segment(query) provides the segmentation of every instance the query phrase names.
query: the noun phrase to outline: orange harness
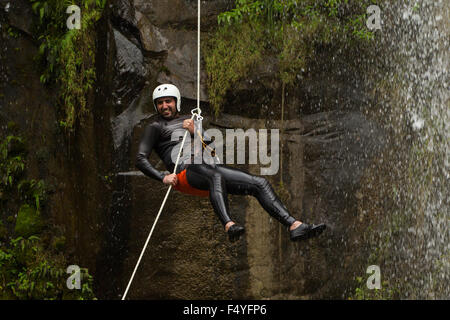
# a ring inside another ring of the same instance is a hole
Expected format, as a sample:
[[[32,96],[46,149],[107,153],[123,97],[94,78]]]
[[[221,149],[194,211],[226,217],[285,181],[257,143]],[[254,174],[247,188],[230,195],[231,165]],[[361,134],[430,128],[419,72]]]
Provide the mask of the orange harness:
[[[186,176],[186,169],[177,174],[178,182],[173,188],[183,193],[198,196],[205,197],[209,197],[209,191],[207,190],[202,190],[194,188],[188,183]]]

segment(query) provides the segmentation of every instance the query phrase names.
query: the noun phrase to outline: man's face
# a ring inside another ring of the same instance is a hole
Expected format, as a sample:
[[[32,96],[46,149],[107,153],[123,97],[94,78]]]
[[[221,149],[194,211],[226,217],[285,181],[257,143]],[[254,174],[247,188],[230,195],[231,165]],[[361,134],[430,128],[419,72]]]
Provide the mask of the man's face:
[[[171,119],[174,118],[177,113],[176,106],[176,101],[174,97],[161,97],[156,100],[156,104],[159,114],[163,117],[167,119]]]

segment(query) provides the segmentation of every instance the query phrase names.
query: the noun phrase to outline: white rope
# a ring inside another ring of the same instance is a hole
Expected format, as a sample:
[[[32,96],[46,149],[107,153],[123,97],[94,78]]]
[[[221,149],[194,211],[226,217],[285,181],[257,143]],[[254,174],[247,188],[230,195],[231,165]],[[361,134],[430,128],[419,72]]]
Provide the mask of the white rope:
[[[153,224],[153,225],[142,250],[130,279],[121,300],[125,300],[127,294],[135,275],[145,251],[148,244],[155,228],[156,224],[165,205],[167,199],[169,195],[173,185],[170,185],[167,191],[161,206]],[[198,38],[197,45],[197,55],[198,53],[197,62],[197,109],[193,109],[191,112],[192,115],[191,120],[196,116],[196,120],[202,120],[200,105],[200,0],[198,0],[198,30],[197,34]],[[177,156],[173,173],[175,174],[181,154],[188,133],[187,129],[184,135],[180,149]]]
[[[198,17],[197,22],[198,26],[197,31],[197,111],[199,116],[201,116],[200,101],[200,23],[200,0],[198,0]]]
[[[143,256],[145,251],[153,232],[157,222],[164,207],[169,194],[172,188],[172,185],[170,185],[167,191],[161,206],[152,227],[150,232],[147,238],[136,265],[133,272],[125,291],[123,295],[122,300],[125,300],[128,291],[130,287],[136,272]],[[186,131],[183,138],[180,150],[179,150],[176,161],[173,173],[176,173],[176,171],[181,154],[187,135],[188,131]],[[193,119],[194,115],[190,118]]]

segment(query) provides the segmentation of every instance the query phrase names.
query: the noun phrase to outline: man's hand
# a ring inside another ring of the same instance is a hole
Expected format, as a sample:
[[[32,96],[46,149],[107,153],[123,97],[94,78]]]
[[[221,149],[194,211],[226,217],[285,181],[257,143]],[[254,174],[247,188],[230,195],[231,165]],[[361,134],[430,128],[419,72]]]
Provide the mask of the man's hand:
[[[175,174],[169,174],[164,177],[163,182],[165,184],[175,186],[178,182],[177,175]]]
[[[194,132],[194,120],[190,119],[187,119],[183,121],[183,128],[188,130],[190,133],[191,134],[195,133]]]

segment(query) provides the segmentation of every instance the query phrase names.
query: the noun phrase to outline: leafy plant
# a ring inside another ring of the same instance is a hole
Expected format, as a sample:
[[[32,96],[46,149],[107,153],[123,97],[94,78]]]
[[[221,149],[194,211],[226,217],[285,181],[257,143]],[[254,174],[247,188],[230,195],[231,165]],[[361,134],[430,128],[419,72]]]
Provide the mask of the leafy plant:
[[[208,91],[211,103],[217,114],[222,106],[227,90],[232,87],[235,83],[247,75],[251,67],[264,55],[274,55],[277,59],[279,70],[279,77],[283,84],[283,88],[294,83],[298,74],[314,54],[315,48],[328,44],[339,37],[343,39],[350,35],[350,39],[357,41],[373,39],[373,35],[365,26],[365,12],[370,0],[235,0],[235,6],[232,10],[218,14],[218,23],[219,27],[216,33],[210,40],[205,60],[208,74]]]
[[[9,135],[4,139],[0,145],[0,172],[1,176],[0,185],[0,189],[6,190],[11,188],[16,181],[20,178],[24,171],[25,167],[25,162],[23,156],[25,155],[24,138],[12,135]]]
[[[356,277],[357,286],[353,295],[347,299],[352,300],[390,300],[395,299],[396,295],[399,291],[394,288],[389,288],[389,281],[383,281],[380,289],[368,289],[366,283],[362,277]]]
[[[21,198],[27,203],[34,205],[38,211],[40,210],[42,205],[46,199],[46,189],[45,184],[43,180],[37,181],[33,179],[31,180],[24,180],[19,183],[17,187]]]
[[[67,299],[95,299],[92,289],[92,277],[86,268],[81,268],[81,274],[82,286],[81,290],[69,290],[66,285],[68,275],[65,270],[66,262],[64,258],[49,254],[49,251],[44,249],[41,239],[35,236],[27,238],[19,237],[10,241],[10,248],[0,248],[0,294],[7,299],[35,299],[44,300]]]
[[[19,33],[17,29],[16,29],[12,26],[7,25],[6,28],[8,35],[13,38],[17,38],[19,37]]]
[[[27,152],[24,138],[10,134],[4,138],[0,144],[0,166],[1,178],[0,183],[1,209],[7,213],[0,216],[0,299],[95,299],[92,289],[92,278],[86,269],[81,269],[82,275],[82,290],[69,290],[66,285],[68,275],[65,271],[68,264],[66,258],[60,252],[65,242],[63,237],[52,236],[48,229],[44,232],[42,231],[45,221],[40,212],[44,210],[47,199],[47,189],[43,180],[25,179],[25,160]],[[15,123],[8,123],[8,131],[17,131]],[[19,207],[16,217],[9,215],[16,211]],[[35,235],[41,235],[45,241]]]
[[[34,13],[38,16],[37,33],[37,39],[41,42],[37,58],[42,67],[41,82],[51,85],[55,84],[59,86],[60,90],[59,94],[62,117],[59,121],[60,125],[69,132],[73,132],[75,123],[87,112],[87,96],[92,89],[96,79],[95,66],[95,24],[100,18],[107,0],[30,0]],[[81,9],[81,29],[68,30],[66,23],[67,17],[66,8],[71,5],[78,5]]]
[[[254,65],[261,61],[264,41],[263,40],[264,36],[261,24],[253,23],[255,24],[249,24],[225,26],[219,30],[215,36],[206,45],[206,49],[209,53],[205,59],[208,71],[208,83],[210,84],[209,97],[211,103],[215,108],[216,115],[219,113],[220,107],[224,101],[224,97],[226,93],[231,87],[235,83],[241,78],[243,74],[247,74]],[[240,37],[235,37],[236,34],[240,34]]]

